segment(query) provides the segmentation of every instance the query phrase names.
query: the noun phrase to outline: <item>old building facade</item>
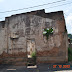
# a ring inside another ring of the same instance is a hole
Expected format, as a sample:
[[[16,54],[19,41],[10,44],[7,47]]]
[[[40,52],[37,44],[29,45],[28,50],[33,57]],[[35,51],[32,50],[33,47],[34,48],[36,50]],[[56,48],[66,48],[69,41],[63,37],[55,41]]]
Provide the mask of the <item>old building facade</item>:
[[[37,52],[36,53],[36,62],[37,64],[42,63],[54,63],[67,62],[68,60],[68,42],[66,29],[65,22],[64,18],[63,11],[54,12],[50,13],[45,13],[45,11],[43,10],[37,10],[39,11],[34,11],[26,13],[19,14],[13,15],[9,17],[7,17],[6,16],[5,21],[1,21],[0,24],[0,63],[11,64],[11,63],[16,65],[18,64],[25,65],[27,62],[27,55],[31,53],[33,51]],[[53,28],[53,34],[48,37],[48,40],[46,40],[46,39],[43,35],[43,29],[45,29],[46,28]]]

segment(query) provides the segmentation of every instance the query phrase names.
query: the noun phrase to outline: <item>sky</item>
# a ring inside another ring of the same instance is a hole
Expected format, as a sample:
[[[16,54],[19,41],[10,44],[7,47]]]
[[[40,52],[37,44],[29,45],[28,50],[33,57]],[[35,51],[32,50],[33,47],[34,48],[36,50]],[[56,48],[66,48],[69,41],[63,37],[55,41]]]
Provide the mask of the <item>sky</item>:
[[[66,26],[68,33],[71,33],[72,35],[72,0],[0,0],[0,16],[0,21],[5,20],[5,17],[12,16],[10,15],[17,14],[27,12],[33,11],[36,10],[45,9],[46,14],[47,13],[50,12],[59,11],[63,11],[64,13],[65,20]],[[21,10],[9,12],[5,12],[5,11],[17,10],[18,9],[22,9],[24,10]],[[33,6],[35,6],[42,5],[43,4],[48,4],[46,5],[45,5],[37,7],[33,7]],[[34,8],[29,8],[27,7],[32,7]],[[24,9],[22,8],[27,8],[29,9]],[[1,13],[2,12],[4,12],[6,13]]]

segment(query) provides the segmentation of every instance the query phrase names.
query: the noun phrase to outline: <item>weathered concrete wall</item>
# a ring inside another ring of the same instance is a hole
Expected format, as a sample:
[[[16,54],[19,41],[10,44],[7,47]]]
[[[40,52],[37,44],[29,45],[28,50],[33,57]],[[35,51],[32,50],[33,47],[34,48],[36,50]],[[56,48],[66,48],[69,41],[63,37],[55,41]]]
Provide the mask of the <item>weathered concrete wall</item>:
[[[43,50],[41,51],[37,51],[37,53],[39,57],[37,58],[37,62],[41,62],[43,63],[47,62],[45,63],[56,62],[67,62],[68,60],[68,42],[67,35],[65,27],[65,22],[63,14],[63,12],[56,12],[52,13],[49,13],[44,15],[43,17],[52,19],[55,21],[50,23],[55,25],[53,27],[54,31],[53,35],[49,37],[47,44],[45,47],[42,48],[42,46],[40,50]],[[44,41],[40,41],[41,43]],[[44,42],[43,45],[44,46]]]
[[[3,53],[2,57],[6,58],[4,60],[5,63],[12,63],[16,64],[18,59],[18,63],[23,62],[24,62],[24,65],[27,61],[27,40],[34,40],[35,42],[35,46],[37,58],[37,63],[48,63],[57,62],[55,63],[60,62],[64,62],[68,61],[68,48],[67,50],[68,46],[67,35],[65,28],[65,23],[63,13],[62,11],[58,12],[55,12],[46,14],[45,15],[44,10],[42,11],[38,11],[24,14],[14,15],[10,17],[6,18],[5,22],[5,26],[4,30],[1,29],[1,33],[3,33],[4,34],[3,36],[6,34],[6,40],[5,37],[4,38],[6,42],[5,43],[6,47],[4,47],[0,46],[3,48],[0,48]],[[45,28],[53,28],[53,32],[54,31],[52,35],[49,36],[48,41],[46,39],[43,35],[43,29]],[[2,31],[6,31],[5,34]],[[1,42],[0,44],[2,45]],[[3,39],[2,41],[4,41]],[[5,50],[2,50],[3,49]]]
[[[63,12],[54,12],[56,13],[52,13],[46,14],[46,17],[44,14],[44,17],[49,18],[54,20],[55,21],[50,24],[53,24],[54,22],[54,28],[53,26],[54,31],[53,35],[49,37],[47,44],[43,49],[41,46],[41,50],[43,50],[38,52],[37,50],[37,53],[39,57],[37,58],[37,62],[39,62],[39,61],[44,63],[45,62],[49,63],[52,62],[67,62],[68,60],[68,42],[67,35],[65,27],[65,22],[63,14]],[[44,47],[44,42],[43,45]],[[42,41],[41,42],[42,44]]]
[[[0,56],[5,50],[6,52],[7,46],[7,35],[5,27],[5,21],[1,21],[3,22],[0,22]]]
[[[7,52],[7,34],[5,26],[5,21],[1,21],[0,24],[0,63],[3,63],[3,59],[5,56],[5,52]]]
[[[3,27],[2,28],[2,24],[4,24],[4,22],[0,22],[0,54],[4,53],[3,52],[3,50],[4,40],[5,32],[3,31],[5,31]]]

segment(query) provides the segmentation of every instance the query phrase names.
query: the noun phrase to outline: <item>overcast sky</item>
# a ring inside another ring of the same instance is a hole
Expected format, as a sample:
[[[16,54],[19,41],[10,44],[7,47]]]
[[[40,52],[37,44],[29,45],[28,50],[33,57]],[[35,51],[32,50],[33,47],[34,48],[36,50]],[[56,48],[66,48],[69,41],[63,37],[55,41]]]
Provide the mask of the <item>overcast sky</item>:
[[[72,0],[0,0],[0,22],[1,21],[5,19],[5,17],[15,14],[21,13],[28,12],[41,9],[45,9],[45,12],[51,12],[63,10],[64,12],[65,22],[66,20],[66,25],[68,33],[71,33],[72,35]],[[27,9],[20,10],[18,11],[14,11],[5,13],[1,13],[2,12],[14,10],[25,8],[36,6],[39,5],[43,5],[41,4],[47,4],[43,6],[36,7]],[[51,3],[52,4],[49,4],[46,3]],[[57,2],[55,3],[52,2]]]

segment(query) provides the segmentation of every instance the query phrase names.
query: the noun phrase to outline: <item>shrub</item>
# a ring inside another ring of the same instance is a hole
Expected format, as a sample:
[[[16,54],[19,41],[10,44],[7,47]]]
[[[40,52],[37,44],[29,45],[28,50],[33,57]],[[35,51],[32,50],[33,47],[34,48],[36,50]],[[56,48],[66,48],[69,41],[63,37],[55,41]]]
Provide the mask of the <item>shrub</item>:
[[[72,61],[72,49],[70,48],[68,48],[68,61]]]
[[[34,60],[36,60],[36,52],[33,52],[32,55],[31,55]]]
[[[71,54],[70,48],[68,48],[68,54]]]

